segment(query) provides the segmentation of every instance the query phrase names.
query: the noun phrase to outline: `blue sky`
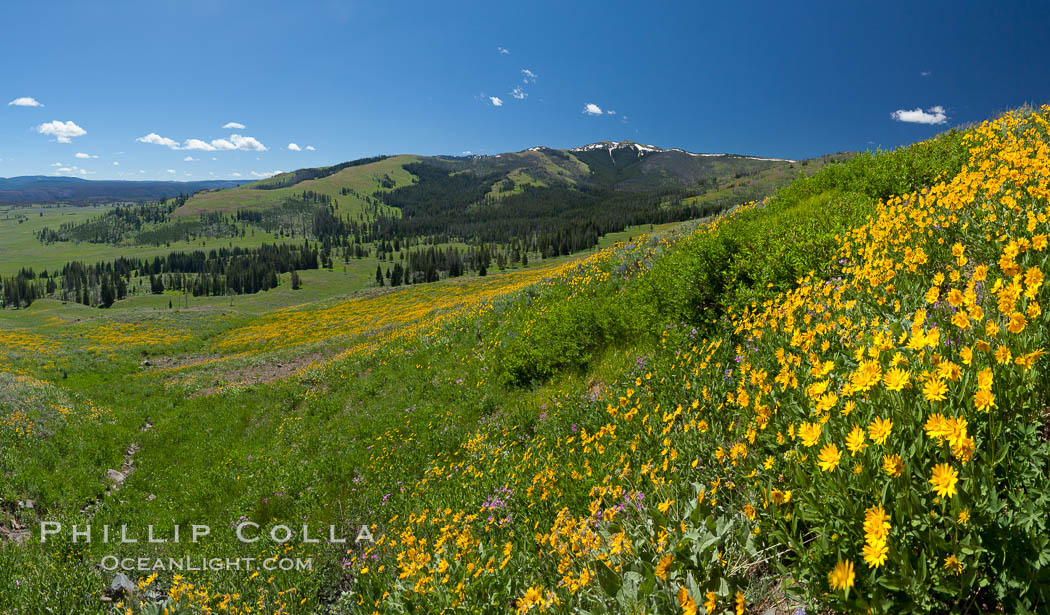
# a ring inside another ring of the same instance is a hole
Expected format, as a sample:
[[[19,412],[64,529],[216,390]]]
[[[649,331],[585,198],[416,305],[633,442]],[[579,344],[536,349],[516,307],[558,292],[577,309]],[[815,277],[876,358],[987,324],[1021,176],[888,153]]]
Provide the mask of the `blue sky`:
[[[570,147],[604,139],[624,139],[694,151],[800,158],[831,152],[895,146],[924,139],[952,126],[980,120],[1023,103],[1050,103],[1050,6],[1046,3],[703,2],[409,2],[140,1],[17,3],[5,6],[0,53],[5,59],[0,93],[0,176],[60,173],[95,179],[241,179],[386,153],[451,154],[515,151],[536,145]]]

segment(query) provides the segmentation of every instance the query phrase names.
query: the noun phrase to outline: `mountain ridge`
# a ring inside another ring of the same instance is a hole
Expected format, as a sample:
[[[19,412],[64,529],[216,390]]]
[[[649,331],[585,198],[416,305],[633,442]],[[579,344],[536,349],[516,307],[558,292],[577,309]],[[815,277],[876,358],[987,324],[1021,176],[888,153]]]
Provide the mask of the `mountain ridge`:
[[[235,187],[248,182],[241,180],[213,180],[182,182],[178,181],[96,180],[63,176],[28,175],[5,178],[0,176],[0,203],[12,204],[50,202],[99,202],[151,200],[192,194],[200,191]]]
[[[828,162],[849,157],[851,153],[831,154],[806,161],[734,154],[696,153],[677,148],[663,148],[627,140],[613,141],[605,140],[565,149],[537,145],[519,151],[490,154],[444,155],[402,154],[369,158],[310,169],[300,169],[249,183],[233,189],[196,194],[174,213],[179,216],[202,213],[274,206],[305,191],[323,194],[330,197],[338,210],[354,216],[374,208],[386,192],[412,185],[421,178],[408,170],[417,164],[442,168],[447,174],[470,173],[476,177],[493,179],[487,197],[498,201],[526,190],[595,189],[634,194],[676,193],[692,197],[707,194],[724,200],[761,198],[802,172],[810,172]],[[741,193],[740,184],[750,184],[749,188]]]
[[[518,193],[523,187],[590,186],[617,191],[646,192],[674,190],[699,191],[727,185],[733,180],[781,170],[785,176],[801,162],[796,160],[738,154],[693,152],[678,148],[666,148],[623,139],[618,141],[604,140],[564,149],[536,145],[519,151],[490,154],[424,156],[408,154],[372,157],[314,167],[306,167],[255,181],[238,180],[172,181],[99,180],[62,176],[34,175],[0,178],[0,203],[74,202],[93,203],[148,200],[190,195],[189,203],[178,210],[180,215],[202,211],[228,211],[278,204],[294,192],[317,191],[348,202],[353,210],[367,206],[368,196],[411,184],[418,179],[405,169],[410,164],[438,165],[451,173],[467,172],[498,178],[498,187],[492,187],[492,198]]]
[[[755,160],[772,161],[793,163],[799,161],[794,159],[754,156],[741,154],[723,153],[694,152],[679,148],[666,148],[640,143],[626,139],[621,141],[601,140],[586,145],[569,148],[568,151],[575,152],[589,151],[600,149],[614,150],[621,149],[635,149],[641,156],[649,153],[678,152],[697,157],[724,157],[745,158]],[[527,149],[526,151],[535,151],[541,149],[555,149],[542,146]]]

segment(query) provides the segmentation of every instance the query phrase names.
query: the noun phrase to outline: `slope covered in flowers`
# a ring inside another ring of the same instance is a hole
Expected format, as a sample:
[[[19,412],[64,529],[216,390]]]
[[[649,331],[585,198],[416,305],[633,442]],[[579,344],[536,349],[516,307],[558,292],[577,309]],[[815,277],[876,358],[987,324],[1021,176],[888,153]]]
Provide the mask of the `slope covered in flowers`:
[[[495,418],[479,427],[460,449],[435,459],[409,499],[410,510],[394,516],[379,546],[380,563],[359,566],[361,608],[428,611],[513,604],[519,612],[554,610],[697,612],[744,611],[770,577],[803,602],[869,612],[1034,610],[1050,601],[1046,428],[1050,383],[1045,358],[1050,338],[1045,314],[1050,159],[1045,108],[1040,114],[1009,114],[971,130],[962,138],[970,158],[956,177],[879,202],[866,219],[837,236],[837,262],[828,275],[800,278],[796,288],[728,315],[721,337],[704,339],[693,326],[668,325],[655,352],[639,358],[611,391],[596,395],[567,392],[544,406],[531,426]],[[443,506],[456,492],[473,494],[473,506]]]

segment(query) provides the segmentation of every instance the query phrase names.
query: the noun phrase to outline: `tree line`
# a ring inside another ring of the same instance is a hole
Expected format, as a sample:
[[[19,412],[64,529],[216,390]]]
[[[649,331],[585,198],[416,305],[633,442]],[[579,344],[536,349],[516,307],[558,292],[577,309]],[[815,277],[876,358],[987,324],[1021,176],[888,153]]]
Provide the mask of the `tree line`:
[[[39,298],[50,297],[96,307],[109,307],[117,300],[125,298],[135,282],[141,285],[148,278],[150,294],[161,294],[167,290],[175,290],[196,296],[210,296],[251,294],[277,287],[279,274],[320,268],[320,249],[307,241],[300,244],[265,244],[256,248],[225,248],[207,251],[177,252],[151,258],[121,257],[112,261],[89,264],[75,261],[50,274],[46,271],[37,274],[31,269],[22,269],[14,276],[1,280],[3,307],[27,307]],[[296,273],[292,286],[301,287],[301,280]]]

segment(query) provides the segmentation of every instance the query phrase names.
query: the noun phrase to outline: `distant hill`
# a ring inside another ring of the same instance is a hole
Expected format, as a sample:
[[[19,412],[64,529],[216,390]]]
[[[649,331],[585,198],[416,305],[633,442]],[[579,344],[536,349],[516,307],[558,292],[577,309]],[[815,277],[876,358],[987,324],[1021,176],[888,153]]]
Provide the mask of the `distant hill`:
[[[249,208],[279,205],[287,198],[308,191],[330,196],[341,213],[357,215],[396,205],[382,195],[434,176],[411,171],[422,165],[441,169],[449,174],[469,173],[488,186],[485,196],[498,199],[519,194],[525,186],[544,188],[588,187],[617,192],[679,192],[695,194],[723,188],[733,181],[774,171],[785,182],[797,175],[801,163],[793,160],[726,154],[694,153],[679,149],[668,149],[626,141],[603,141],[569,149],[558,149],[539,146],[520,151],[492,155],[446,156],[397,155],[364,159],[331,166],[293,171],[227,190],[197,194],[177,211],[177,215],[195,214],[204,211],[232,211]]]
[[[246,182],[224,180],[189,182],[165,181],[98,181],[69,177],[43,176],[20,176],[9,178],[0,178],[0,203],[82,202],[140,201],[189,195],[200,191],[235,187]]]

